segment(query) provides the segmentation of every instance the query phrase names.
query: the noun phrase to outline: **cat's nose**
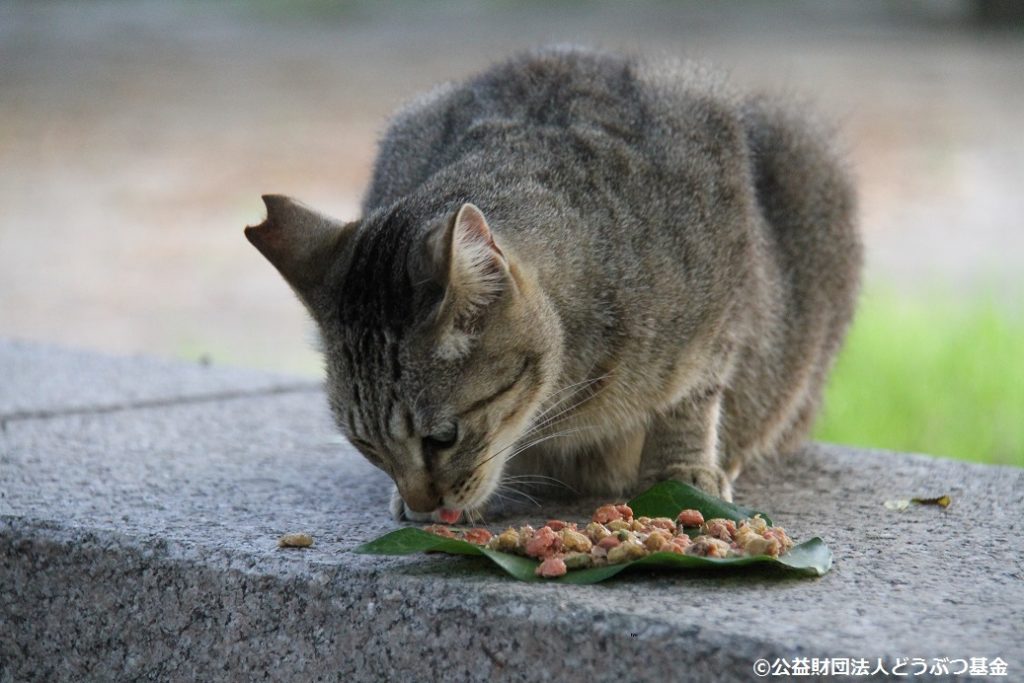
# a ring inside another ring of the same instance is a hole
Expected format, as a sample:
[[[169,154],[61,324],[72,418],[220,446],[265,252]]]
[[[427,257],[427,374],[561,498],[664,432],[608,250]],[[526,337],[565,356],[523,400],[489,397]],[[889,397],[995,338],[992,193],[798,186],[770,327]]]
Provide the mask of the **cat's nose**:
[[[399,485],[399,491],[405,503],[412,511],[425,513],[432,512],[442,505],[442,499],[431,485],[419,485],[405,486]]]

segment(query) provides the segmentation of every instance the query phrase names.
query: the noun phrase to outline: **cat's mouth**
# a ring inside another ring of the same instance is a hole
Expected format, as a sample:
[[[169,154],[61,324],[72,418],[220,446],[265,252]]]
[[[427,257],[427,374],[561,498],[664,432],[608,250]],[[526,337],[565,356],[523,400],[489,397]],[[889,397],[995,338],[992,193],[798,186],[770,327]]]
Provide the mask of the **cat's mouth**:
[[[457,523],[462,515],[462,511],[458,509],[442,508],[435,510],[434,515],[439,522],[446,524],[453,524]]]

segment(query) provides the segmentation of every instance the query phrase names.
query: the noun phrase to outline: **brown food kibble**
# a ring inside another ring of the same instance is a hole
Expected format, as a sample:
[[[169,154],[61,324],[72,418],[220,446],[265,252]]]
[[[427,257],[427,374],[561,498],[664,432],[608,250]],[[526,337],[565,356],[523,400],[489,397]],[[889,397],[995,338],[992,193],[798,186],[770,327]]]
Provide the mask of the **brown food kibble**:
[[[613,535],[609,535],[601,540],[597,545],[599,547],[606,550],[609,550],[618,546],[621,542],[617,536]]]
[[[741,548],[747,555],[766,555],[774,557],[778,557],[781,547],[777,539],[759,536],[755,536],[744,543],[739,544]]]
[[[514,529],[510,527],[499,535],[492,537],[488,544],[488,548],[502,552],[515,552],[519,544],[519,533]]]
[[[732,520],[721,518],[715,518],[706,521],[701,527],[702,534],[709,536],[731,543],[736,532],[737,528],[735,522]]]
[[[306,548],[312,546],[314,542],[313,538],[309,533],[290,533],[282,535],[278,540],[278,546],[282,548]]]
[[[677,517],[678,524],[685,527],[700,527],[704,522],[704,517],[700,511],[693,509],[687,509],[680,512]]]
[[[609,530],[613,532],[623,531],[626,530],[630,530],[631,526],[631,522],[624,519],[617,519],[613,520],[606,525]]]
[[[768,528],[767,523],[758,513],[753,518],[749,518],[741,521],[740,526],[748,526],[758,533],[761,534]]]
[[[731,548],[729,543],[720,539],[709,536],[703,535],[697,537],[685,550],[686,554],[705,557],[711,557],[724,558],[729,555]]]
[[[661,549],[662,552],[670,552],[678,554],[685,554],[686,548],[690,546],[692,542],[689,537],[684,534],[670,538],[670,541],[663,545]]]
[[[761,534],[756,531],[751,527],[741,523],[736,532],[733,538],[734,543],[735,543],[741,547],[744,547],[754,539],[762,538]]]
[[[622,517],[628,520],[632,519],[634,515],[633,511],[628,505],[624,504],[620,504],[615,506],[616,510],[618,510]]]
[[[604,538],[612,534],[602,523],[592,522],[586,526],[586,534],[592,543],[597,543]]]
[[[608,550],[607,559],[610,564],[616,564],[630,561],[644,557],[649,554],[647,549],[638,542],[630,540],[623,542],[612,549]]]
[[[793,547],[794,543],[788,536],[782,527],[770,527],[765,530],[763,534],[764,537],[774,539],[778,541],[780,545],[780,553],[784,553],[789,551]]]
[[[571,570],[587,568],[593,566],[595,558],[588,552],[580,552],[576,553],[571,553],[565,556],[563,559],[567,568]]]
[[[563,547],[566,551],[587,553],[591,550],[592,544],[589,538],[583,534],[571,528],[563,528],[559,533]]]
[[[644,542],[645,547],[652,552],[659,552],[667,544],[671,542],[671,536],[667,531],[656,529],[649,534]]]

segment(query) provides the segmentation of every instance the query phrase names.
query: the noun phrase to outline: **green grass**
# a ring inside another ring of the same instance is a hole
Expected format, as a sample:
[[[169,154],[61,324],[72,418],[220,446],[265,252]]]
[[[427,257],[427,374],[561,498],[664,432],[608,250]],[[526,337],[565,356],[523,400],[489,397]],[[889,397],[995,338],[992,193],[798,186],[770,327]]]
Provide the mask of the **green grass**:
[[[980,462],[1024,466],[1024,318],[1020,311],[992,303],[988,298],[952,303],[953,298],[900,296],[886,291],[870,291],[862,297],[860,309],[827,388],[825,408],[814,431],[817,440],[939,455]]]

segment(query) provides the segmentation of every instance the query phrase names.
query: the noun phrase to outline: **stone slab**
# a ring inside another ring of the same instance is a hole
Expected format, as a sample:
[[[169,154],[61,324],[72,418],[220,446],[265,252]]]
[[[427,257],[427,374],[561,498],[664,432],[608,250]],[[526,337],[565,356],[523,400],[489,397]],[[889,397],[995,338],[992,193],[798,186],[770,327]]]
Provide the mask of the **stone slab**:
[[[43,417],[55,413],[110,410],[133,405],[155,405],[182,400],[227,398],[238,395],[299,390],[316,390],[318,382],[267,372],[160,359],[147,356],[123,357],[30,342],[0,339],[0,422],[15,419]]]
[[[999,657],[1009,663],[1010,679],[1023,677],[1024,570],[1019,546],[1024,508],[1024,470],[822,445],[740,477],[738,500],[767,511],[798,540],[820,534],[835,552],[835,568],[823,578],[798,580],[762,573],[699,574],[633,573],[594,587],[515,582],[483,560],[445,556],[371,557],[350,553],[354,546],[396,526],[385,513],[391,483],[334,435],[322,394],[293,393],[9,421],[0,439],[0,681],[127,678],[323,680],[751,680],[756,659],[819,657],[881,658],[889,669],[897,657]],[[522,519],[585,515],[594,501],[561,502],[534,509],[499,509],[488,521],[495,527]],[[901,513],[882,507],[886,499],[951,493],[951,508],[917,507]],[[312,532],[317,544],[309,550],[278,550],[277,535],[298,529]]]

